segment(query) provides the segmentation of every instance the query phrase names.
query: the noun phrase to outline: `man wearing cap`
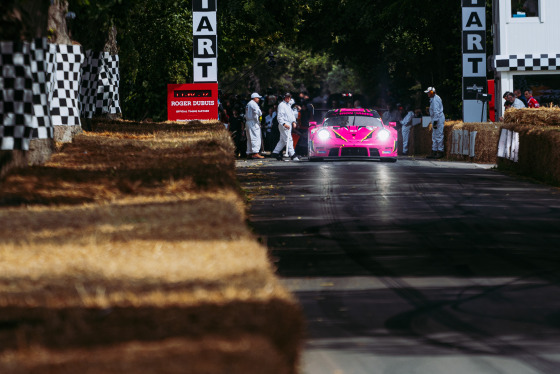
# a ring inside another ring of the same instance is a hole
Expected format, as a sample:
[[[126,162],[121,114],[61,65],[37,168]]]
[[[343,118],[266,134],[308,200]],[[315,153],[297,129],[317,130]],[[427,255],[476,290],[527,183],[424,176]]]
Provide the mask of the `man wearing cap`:
[[[290,103],[292,96],[289,92],[284,95],[284,99],[278,106],[277,114],[278,126],[280,133],[280,138],[271,156],[280,161],[284,160],[281,154],[283,148],[286,147],[286,151],[291,160],[295,161],[299,161],[299,159],[295,153],[293,145],[292,135],[291,134],[292,130],[296,125],[296,119]]]
[[[429,158],[434,158],[438,159],[444,157],[444,126],[445,118],[443,110],[443,106],[441,98],[436,93],[436,89],[433,87],[427,87],[429,88],[425,91],[430,99],[430,105],[429,109],[432,125],[432,154],[426,157]]]
[[[515,94],[509,91],[505,93],[505,100],[510,102],[511,103],[513,108],[518,109],[526,108],[523,102],[520,99],[516,98]]]
[[[262,116],[262,112],[258,104],[261,96],[256,92],[251,95],[251,99],[246,107],[246,121],[247,145],[247,158],[258,159],[265,158],[259,154],[261,147],[261,138],[260,117]]]

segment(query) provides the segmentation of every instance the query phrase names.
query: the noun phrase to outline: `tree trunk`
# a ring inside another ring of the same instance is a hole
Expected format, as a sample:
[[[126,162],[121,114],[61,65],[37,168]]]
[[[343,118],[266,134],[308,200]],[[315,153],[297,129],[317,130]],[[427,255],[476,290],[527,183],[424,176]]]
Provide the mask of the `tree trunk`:
[[[42,38],[47,36],[47,30],[49,10],[49,2],[44,0],[0,0],[0,40],[16,42],[17,41],[30,41],[36,38]],[[0,179],[4,177],[9,171],[15,168],[25,167],[29,164],[37,164],[46,162],[50,157],[54,148],[54,143],[52,139],[36,139],[31,141],[30,147],[30,151],[14,150],[4,151],[0,151]]]
[[[0,31],[1,39],[7,41],[29,41],[34,38],[39,38],[47,36],[48,12],[49,2],[44,0],[2,0],[0,3]]]
[[[56,44],[73,44],[68,34],[66,20],[66,15],[68,11],[68,0],[54,0],[48,11],[48,20],[49,42]]]

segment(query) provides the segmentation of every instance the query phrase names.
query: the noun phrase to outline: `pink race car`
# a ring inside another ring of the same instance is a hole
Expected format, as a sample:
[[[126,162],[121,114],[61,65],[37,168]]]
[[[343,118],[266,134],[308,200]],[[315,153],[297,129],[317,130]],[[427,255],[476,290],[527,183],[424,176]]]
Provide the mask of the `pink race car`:
[[[369,109],[336,109],[328,111],[321,125],[311,121],[309,129],[308,148],[309,161],[315,161],[325,159],[363,158],[394,162],[397,160],[397,143],[398,135],[393,122],[386,126],[377,111]]]

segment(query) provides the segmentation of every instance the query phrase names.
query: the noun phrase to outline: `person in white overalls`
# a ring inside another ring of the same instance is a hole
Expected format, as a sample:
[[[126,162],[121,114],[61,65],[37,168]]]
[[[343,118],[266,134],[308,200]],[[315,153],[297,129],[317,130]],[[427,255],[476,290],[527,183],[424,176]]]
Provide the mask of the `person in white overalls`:
[[[286,147],[286,151],[291,160],[295,161],[299,161],[299,159],[295,153],[292,136],[292,129],[296,127],[296,119],[290,103],[292,96],[290,93],[286,93],[282,102],[278,106],[277,114],[278,126],[280,133],[280,139],[270,156],[273,157],[280,161],[284,159],[281,153],[283,148]]]
[[[444,157],[444,126],[445,118],[443,110],[443,106],[441,98],[436,93],[436,89],[433,87],[427,87],[429,88],[425,91],[430,99],[430,105],[429,109],[432,125],[432,154],[426,157],[429,158],[433,158],[438,159]]]
[[[401,127],[401,131],[403,142],[403,155],[408,155],[408,143],[411,129],[413,125],[414,112],[412,111],[410,106],[407,106],[406,109],[401,109],[401,117],[406,111],[406,114],[401,122],[400,120]]]
[[[246,123],[247,145],[247,158],[258,159],[265,158],[260,154],[262,138],[261,134],[260,117],[262,116],[262,112],[258,104],[260,100],[261,96],[256,92],[251,95],[251,99],[246,107]]]

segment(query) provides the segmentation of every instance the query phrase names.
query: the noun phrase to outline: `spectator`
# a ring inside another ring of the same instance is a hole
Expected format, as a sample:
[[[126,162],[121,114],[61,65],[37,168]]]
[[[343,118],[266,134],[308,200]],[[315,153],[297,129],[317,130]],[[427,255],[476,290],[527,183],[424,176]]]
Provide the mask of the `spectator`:
[[[338,101],[336,99],[332,99],[334,100],[331,100],[331,109],[338,109],[339,107]]]
[[[271,132],[272,136],[271,137],[271,142],[273,148],[276,144],[277,144],[280,139],[280,133],[278,125],[278,119],[277,115],[278,109],[278,104],[275,103],[273,106],[274,116],[272,122],[272,127]]]
[[[515,89],[514,92],[515,97],[522,101],[525,106],[526,108],[527,106],[527,100],[523,94],[522,93],[520,89]]]
[[[278,125],[280,132],[280,139],[270,156],[273,157],[280,161],[284,160],[281,154],[283,148],[286,147],[286,151],[291,160],[295,161],[299,161],[299,159],[295,153],[293,145],[292,134],[291,136],[292,129],[296,127],[296,119],[290,103],[292,100],[292,96],[289,92],[284,95],[284,100],[279,105],[277,115],[279,125]]]
[[[301,109],[299,113],[300,125],[299,123],[297,134],[299,135],[299,139],[295,147],[296,154],[301,155],[307,155],[308,149],[308,135],[309,123],[313,120],[314,114],[314,107],[307,92],[303,92],[301,104]]]
[[[245,136],[244,125],[238,109],[233,109],[232,114],[230,118],[229,126],[228,130],[230,131],[235,148],[235,156],[236,158],[246,153],[246,141]]]
[[[523,5],[523,9],[526,13],[527,18],[528,17],[538,17],[539,14],[538,9],[538,1],[536,0],[526,0]]]
[[[427,87],[429,88],[425,91],[430,99],[430,105],[429,109],[432,125],[432,154],[426,157],[429,158],[433,158],[438,159],[444,157],[444,128],[445,118],[443,110],[444,110],[441,98],[436,93],[436,89],[433,87]]]
[[[268,107],[268,113],[264,120],[263,132],[264,146],[265,151],[272,151],[276,143],[273,143],[273,136],[272,131],[274,120],[277,114],[276,113],[273,106]]]
[[[524,94],[527,100],[528,106],[530,108],[539,108],[540,106],[540,105],[536,99],[533,96],[532,90],[526,90]]]
[[[410,106],[407,106],[406,111],[402,106],[400,107],[401,113],[401,118],[404,114],[404,117],[402,121],[400,121],[402,137],[403,141],[403,155],[408,155],[408,142],[411,129],[413,125],[412,121],[415,115]]]
[[[506,91],[506,100],[512,103],[512,107],[516,109],[520,109],[525,108],[525,106],[521,100],[517,99],[513,93],[508,91],[507,93]]]
[[[389,110],[384,113],[382,117],[382,120],[385,125],[389,125],[390,121],[391,122],[399,123],[402,119],[401,114],[398,109],[400,106],[400,104],[392,104],[389,106]]]
[[[512,107],[512,103],[510,101],[506,100],[504,104],[504,113]],[[504,121],[504,117],[502,115],[500,118],[499,116],[499,121],[502,122]]]
[[[220,120],[224,125],[227,130],[229,127],[229,125],[230,117],[229,117],[227,109],[223,108],[220,115]]]
[[[265,158],[259,154],[261,149],[262,139],[261,140],[260,117],[262,116],[262,112],[258,104],[261,96],[256,92],[251,95],[251,99],[246,106],[246,116],[245,114],[246,122],[247,144],[247,158],[258,159]]]

